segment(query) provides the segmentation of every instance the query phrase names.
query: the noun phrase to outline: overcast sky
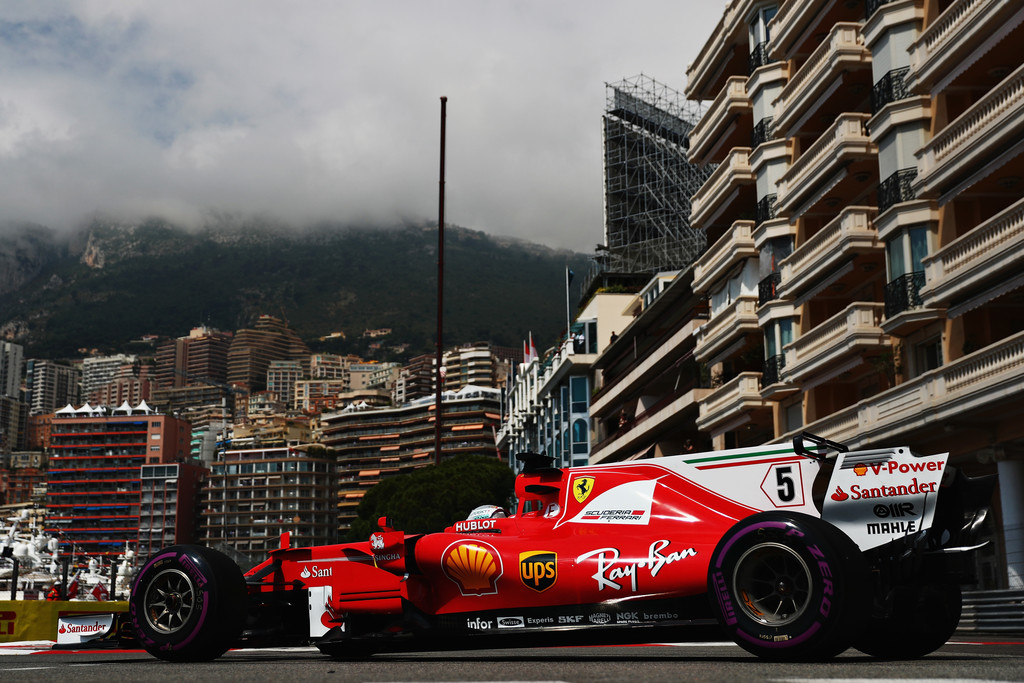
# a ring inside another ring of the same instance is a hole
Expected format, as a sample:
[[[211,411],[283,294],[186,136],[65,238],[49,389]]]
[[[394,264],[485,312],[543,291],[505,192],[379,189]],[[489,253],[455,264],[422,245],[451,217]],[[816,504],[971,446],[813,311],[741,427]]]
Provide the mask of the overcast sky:
[[[603,239],[601,119],[607,84],[644,73],[682,92],[686,71],[723,12],[725,0],[546,0],[352,1],[186,0],[139,2],[125,0],[5,1],[0,17],[0,220],[30,220],[57,228],[73,226],[97,212],[128,220],[155,215],[194,225],[216,212],[262,214],[296,224],[323,219],[393,224],[403,219],[436,221],[438,205],[440,96],[447,96],[446,223],[588,252]]]

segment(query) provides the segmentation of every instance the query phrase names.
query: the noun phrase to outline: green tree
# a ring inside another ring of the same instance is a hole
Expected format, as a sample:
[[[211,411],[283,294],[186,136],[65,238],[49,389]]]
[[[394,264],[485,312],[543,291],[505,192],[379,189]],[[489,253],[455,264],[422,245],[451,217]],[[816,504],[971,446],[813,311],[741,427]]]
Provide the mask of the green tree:
[[[487,504],[507,506],[514,492],[514,476],[507,464],[494,459],[476,455],[460,455],[434,466],[384,480],[369,490],[357,509],[358,518],[353,521],[347,540],[352,541],[364,540],[377,528],[377,520],[386,515],[393,520],[396,528],[409,533],[428,533],[441,531],[460,519],[464,519],[473,508]]]

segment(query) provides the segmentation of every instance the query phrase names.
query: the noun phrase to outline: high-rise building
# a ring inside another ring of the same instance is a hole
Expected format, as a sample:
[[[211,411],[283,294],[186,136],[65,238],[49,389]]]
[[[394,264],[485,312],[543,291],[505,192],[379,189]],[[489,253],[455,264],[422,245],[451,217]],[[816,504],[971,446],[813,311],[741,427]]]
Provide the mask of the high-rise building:
[[[426,354],[410,359],[402,368],[395,386],[394,399],[395,405],[401,405],[423,397],[433,395],[435,391],[436,356]]]
[[[200,493],[207,470],[199,465],[189,462],[142,465],[140,473],[140,504],[137,554],[142,558],[150,557],[161,549],[174,545],[196,543],[198,539]]]
[[[303,378],[303,368],[300,362],[292,360],[275,360],[270,362],[267,372],[266,389],[276,395],[278,400],[289,409],[293,408],[295,395],[295,384]]]
[[[40,415],[50,413],[69,404],[79,404],[81,395],[81,370],[73,367],[50,360],[30,359],[26,362],[26,401],[30,407],[29,415]]]
[[[131,548],[139,548],[141,469],[143,465],[174,463],[188,459],[190,428],[188,422],[166,415],[153,413],[145,403],[127,410],[91,407],[87,404],[77,409],[68,407],[56,412],[51,425],[49,466],[47,476],[47,531],[59,538],[62,554],[97,556],[116,556]]]
[[[214,386],[227,383],[227,356],[233,334],[201,326],[192,329],[188,336],[182,337],[164,342],[158,347],[156,357],[156,376],[161,388],[173,388],[210,383]]]
[[[20,399],[20,391],[24,359],[22,346],[9,341],[0,341],[0,396],[8,396],[13,398]]]
[[[226,449],[218,456],[202,492],[202,502],[200,542],[209,546],[227,545],[255,562],[265,559],[267,552],[279,547],[281,533],[289,532],[292,545],[302,546],[327,544],[336,541],[335,485],[334,460],[321,447],[298,444],[262,446],[254,442],[243,447]]]
[[[116,355],[87,357],[82,362],[82,394],[91,402],[98,402],[91,397],[94,392],[111,383],[119,374],[124,365],[132,366],[137,360],[135,355],[117,354]]]
[[[228,364],[227,383],[245,388],[251,391],[259,391],[266,388],[267,371],[272,360],[296,360],[303,364],[304,373],[308,372],[310,351],[294,331],[288,328],[283,321],[268,315],[261,315],[252,329],[237,330],[231,342],[227,358]]]
[[[691,225],[708,233],[709,248],[694,266],[693,290],[709,299],[709,318],[696,329],[693,357],[709,369],[714,390],[698,399],[697,427],[716,447],[787,441],[804,429],[855,448],[903,444],[923,453],[950,452],[950,463],[970,473],[999,473],[997,544],[1004,558],[982,550],[980,577],[987,586],[1024,584],[1024,474],[1024,199],[1024,52],[1024,7],[1014,2],[928,2],[921,0],[857,3],[733,0],[687,73],[686,97],[712,103],[689,137],[691,162],[720,164],[692,200]]]
[[[337,516],[338,528],[343,532],[348,529],[356,515],[356,508],[368,488],[388,477],[435,464],[434,396],[428,396],[398,407],[386,408],[357,408],[354,404],[338,412],[321,415],[321,443],[336,452],[338,481]],[[475,454],[497,458],[494,433],[500,423],[499,392],[492,388],[466,387],[458,392],[446,392],[442,399],[441,458],[462,454]]]

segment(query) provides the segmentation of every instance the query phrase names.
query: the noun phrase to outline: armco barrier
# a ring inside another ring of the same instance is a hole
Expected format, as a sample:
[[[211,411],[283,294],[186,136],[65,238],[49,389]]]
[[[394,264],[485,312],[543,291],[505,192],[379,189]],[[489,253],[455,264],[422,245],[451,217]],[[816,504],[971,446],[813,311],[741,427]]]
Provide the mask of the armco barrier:
[[[56,640],[57,621],[59,617],[77,614],[120,612],[128,611],[128,601],[0,601],[0,642],[11,642],[49,640]]]
[[[961,619],[958,626],[958,631],[967,632],[1024,634],[1024,589],[1008,589],[1004,590],[968,591],[963,592],[963,607]]]

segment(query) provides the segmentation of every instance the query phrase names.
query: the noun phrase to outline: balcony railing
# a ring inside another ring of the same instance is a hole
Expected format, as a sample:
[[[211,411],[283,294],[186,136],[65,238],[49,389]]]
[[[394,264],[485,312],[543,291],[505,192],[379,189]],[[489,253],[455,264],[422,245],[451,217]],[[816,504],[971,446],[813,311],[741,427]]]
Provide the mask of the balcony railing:
[[[765,360],[761,380],[761,384],[762,388],[778,383],[781,378],[781,373],[785,366],[785,354],[778,354]]]
[[[748,75],[752,73],[757,69],[774,61],[769,57],[768,50],[768,42],[762,42],[755,46],[750,53],[748,61]]]
[[[1024,247],[1024,198],[958,238],[935,253],[924,258],[927,286],[921,291],[924,305],[933,306],[968,298],[971,292],[1012,277],[1015,269],[1019,273],[1019,255]]]
[[[769,302],[777,298],[777,292],[781,279],[781,272],[777,271],[770,274],[759,282],[758,289],[758,305],[762,306]]]
[[[908,66],[888,71],[873,87],[872,94],[872,113],[876,114],[889,103],[905,99],[911,95],[905,83],[905,77],[911,68]]]
[[[916,194],[913,188],[913,182],[917,176],[916,167],[898,170],[880,183],[878,189],[877,203],[879,213],[883,212],[894,205],[901,202],[910,201],[916,198]]]
[[[776,218],[777,214],[775,207],[777,194],[771,194],[765,196],[758,201],[756,208],[755,224],[759,225],[769,220]]]
[[[894,0],[866,0],[865,5],[865,20],[870,19],[871,17],[880,7],[893,1]]]
[[[884,296],[885,300],[885,318],[890,319],[903,312],[922,305],[920,291],[925,285],[925,271],[916,271],[897,278],[886,285]]]
[[[753,128],[751,134],[751,150],[757,147],[761,144],[773,138],[774,132],[773,121],[774,117],[765,117],[758,122]]]
[[[919,196],[928,198],[959,182],[964,168],[977,164],[989,171],[990,157],[1003,152],[1016,144],[1024,123],[1024,65],[1021,65],[995,87],[948,125],[936,133],[917,154],[920,175],[915,184]]]
[[[865,160],[877,157],[877,148],[871,141],[865,130],[865,125],[870,116],[866,113],[843,113],[789,168],[778,181],[778,202],[782,211],[789,214],[791,219],[798,217],[792,214],[800,204],[815,192],[822,183],[839,169],[856,160]]]
[[[972,411],[985,412],[995,406],[1023,399],[1020,380],[1024,368],[1024,331],[998,342],[863,401],[853,406],[806,425],[801,428],[835,441],[843,442],[853,449],[884,441],[907,439],[908,430],[943,424],[947,419],[968,420]],[[784,434],[776,442],[786,442],[794,434]]]

